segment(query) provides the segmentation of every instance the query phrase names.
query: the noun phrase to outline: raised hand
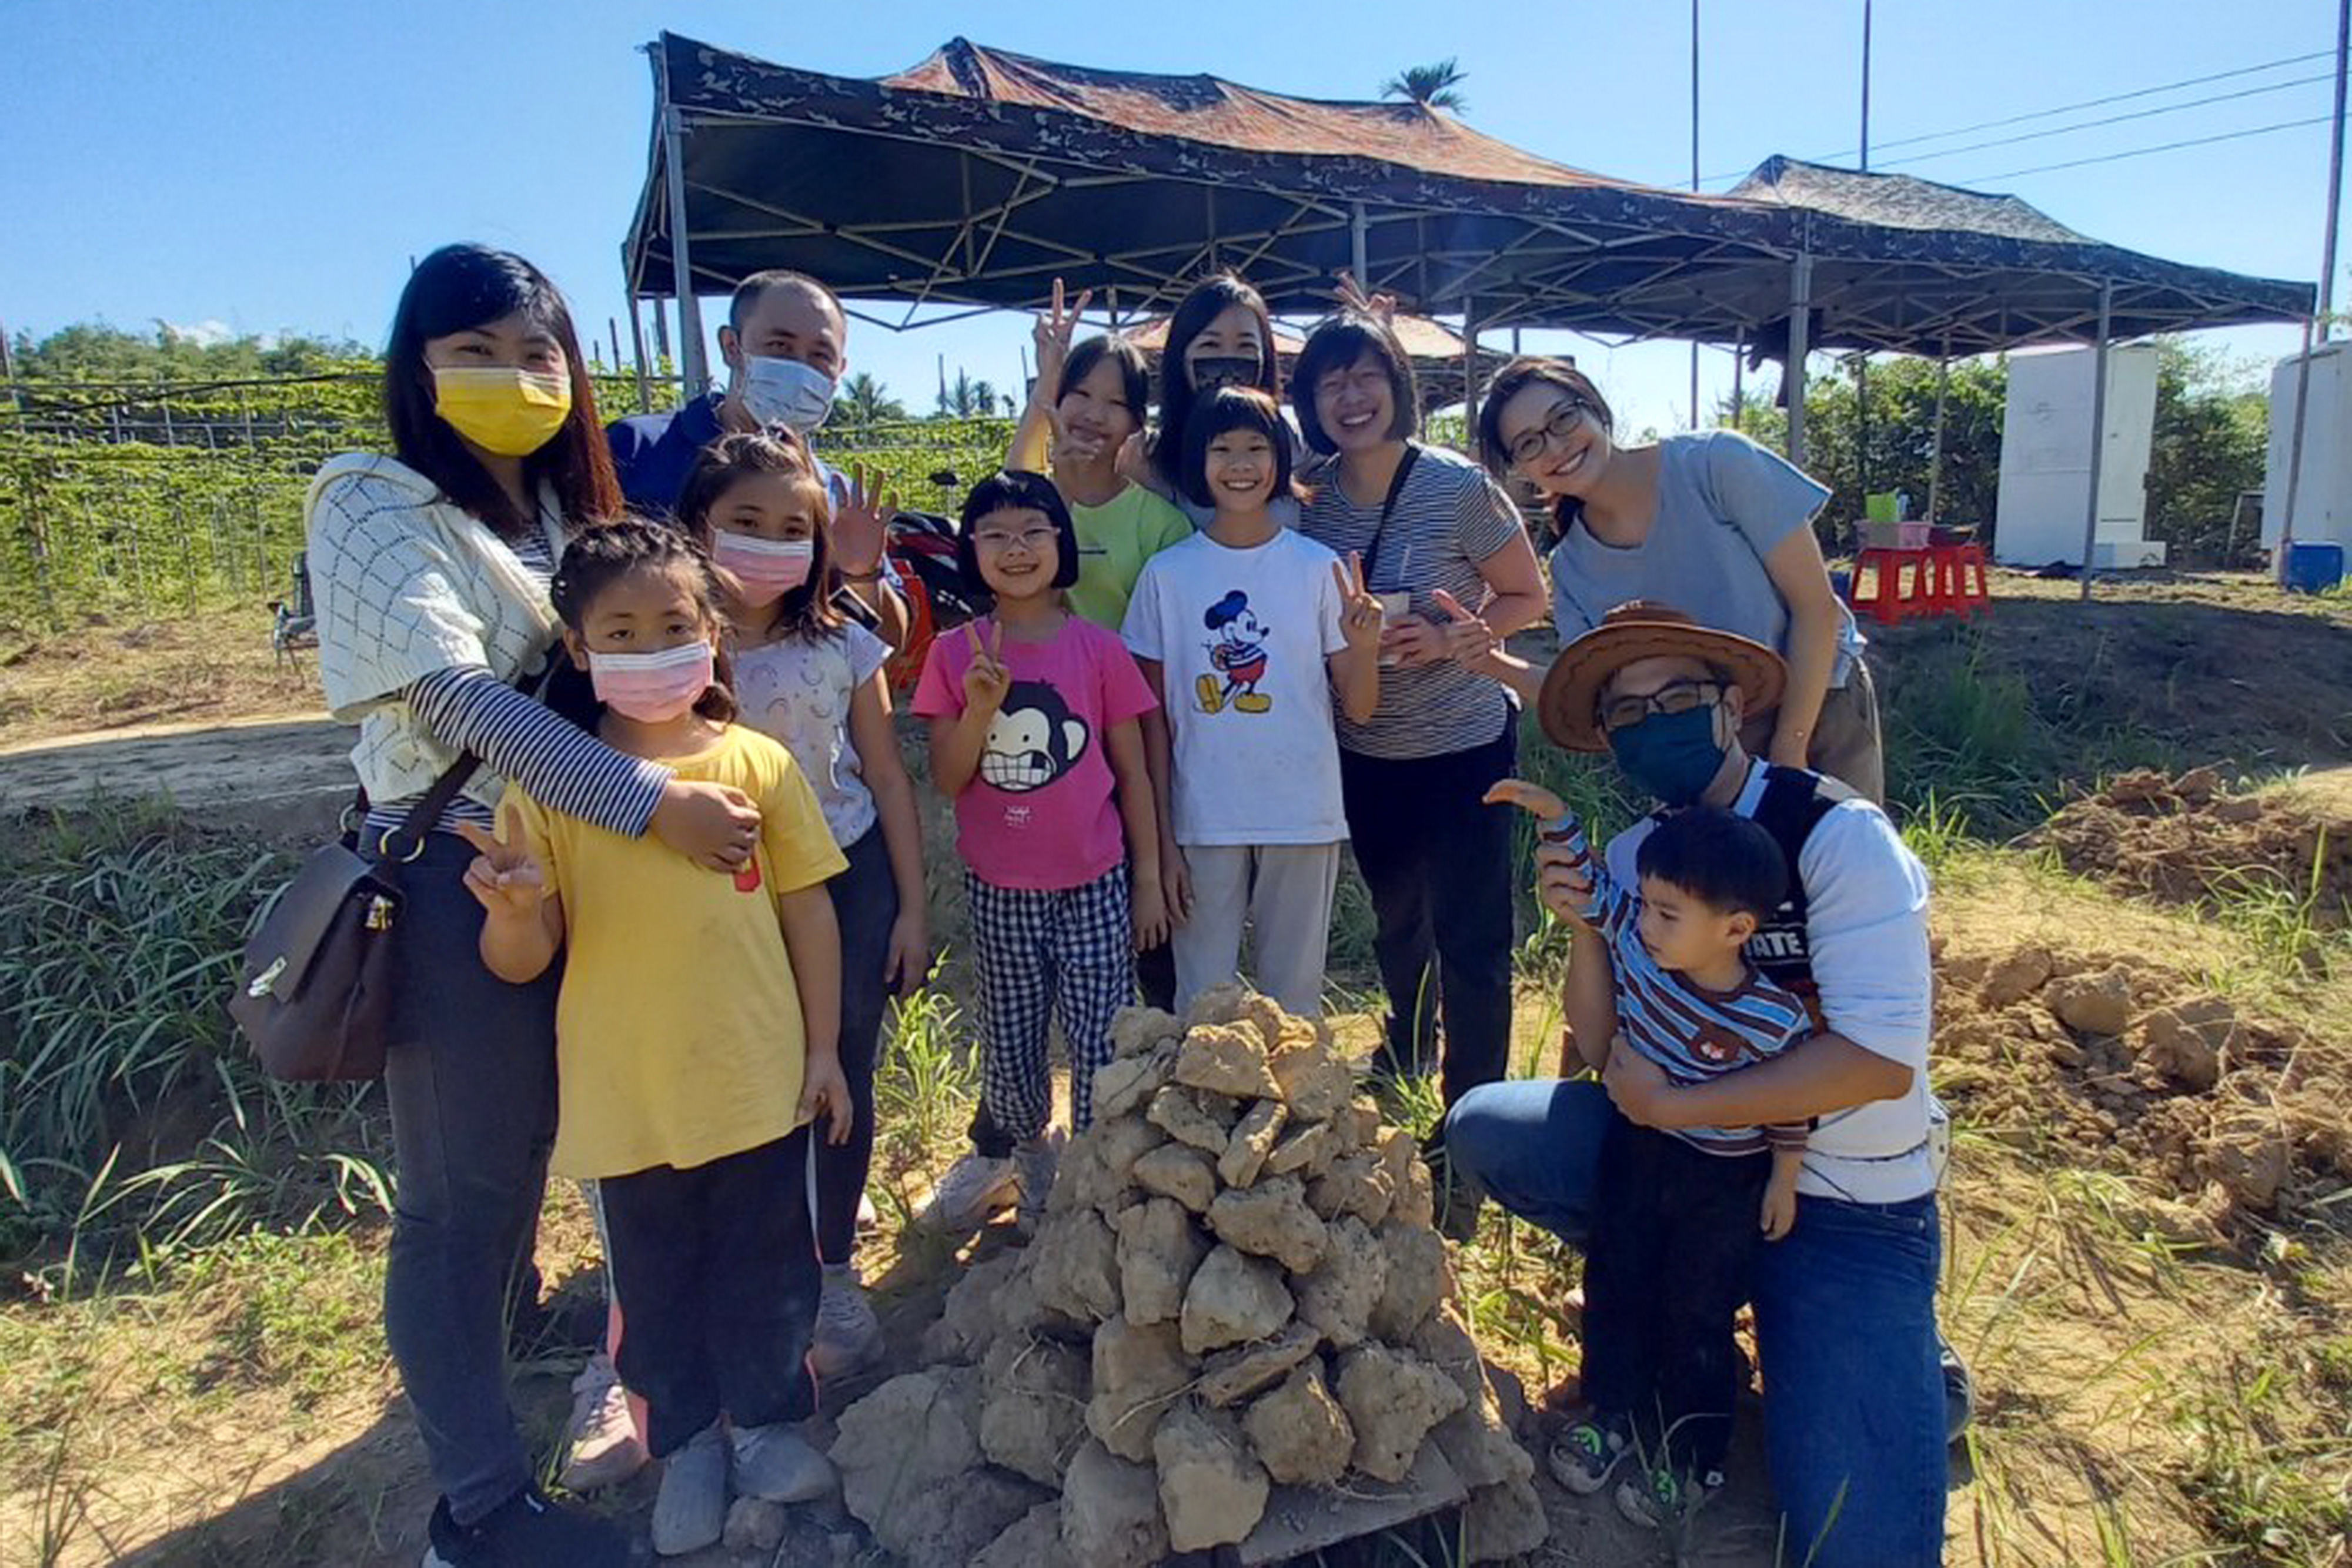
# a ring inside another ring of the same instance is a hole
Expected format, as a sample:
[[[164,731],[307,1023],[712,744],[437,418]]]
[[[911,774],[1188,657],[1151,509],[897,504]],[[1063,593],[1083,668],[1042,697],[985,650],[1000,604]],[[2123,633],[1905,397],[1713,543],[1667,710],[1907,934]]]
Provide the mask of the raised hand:
[[[1050,310],[1034,318],[1032,329],[1036,365],[1033,400],[1050,404],[1055,397],[1077,325],[1091,298],[1091,289],[1084,291],[1066,308],[1065,285],[1058,277],[1053,281]]]
[[[477,852],[464,877],[464,883],[491,916],[518,917],[535,914],[549,894],[543,869],[531,853],[519,809],[502,804],[499,816],[499,831],[495,836],[473,822],[459,821],[457,831]]]
[[[1118,476],[1130,483],[1149,488],[1153,486],[1153,474],[1144,434],[1141,430],[1130,434],[1122,442],[1115,461],[1115,470]]]
[[[967,707],[992,716],[1000,710],[1012,681],[1009,668],[1002,661],[1003,624],[991,618],[988,622],[991,635],[983,644],[977,622],[966,622],[967,640],[971,656],[962,679]]]
[[[831,532],[835,565],[845,574],[867,578],[879,569],[887,539],[887,520],[899,510],[897,492],[883,486],[883,476],[861,464],[852,468],[849,497],[834,513]]]
[[[1396,297],[1384,291],[1367,294],[1349,270],[1343,268],[1336,275],[1338,282],[1332,295],[1342,308],[1372,317],[1384,324],[1392,323],[1398,305]]]
[[[1477,667],[1501,644],[1487,623],[1467,609],[1443,589],[1434,591],[1432,597],[1445,620],[1433,628],[1442,650],[1440,656],[1469,667]]]
[[[1348,646],[1353,651],[1377,647],[1381,641],[1383,611],[1380,599],[1366,589],[1360,552],[1352,552],[1343,560],[1335,560],[1331,569],[1341,601],[1340,629]]]

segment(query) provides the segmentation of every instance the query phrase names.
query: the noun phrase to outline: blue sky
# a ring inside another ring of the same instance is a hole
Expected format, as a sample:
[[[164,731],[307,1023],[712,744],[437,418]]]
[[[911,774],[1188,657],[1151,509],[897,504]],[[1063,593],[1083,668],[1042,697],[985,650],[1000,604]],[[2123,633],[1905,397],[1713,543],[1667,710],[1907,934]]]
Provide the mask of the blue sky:
[[[478,238],[530,255],[567,289],[585,329],[622,311],[618,246],[644,174],[651,85],[638,46],[665,27],[782,62],[858,76],[902,69],[953,35],[1051,58],[1122,68],[1207,72],[1302,96],[1367,99],[1395,68],[1454,54],[1465,70],[1471,123],[1548,156],[1610,174],[1681,183],[1688,172],[1688,8],[1674,0],[1454,5],[1192,1],[1178,8],[1037,0],[1023,5],[731,3],[246,0],[200,7],[158,0],[10,0],[1,11],[0,324],[39,334],[79,319],[317,331],[379,341],[409,258],[451,238]],[[2319,125],[2104,164],[1986,181],[2011,171],[2326,113],[2328,95],[2324,58],[1973,134],[1890,148],[1889,142],[2332,48],[2335,6],[2326,0],[2272,0],[2222,6],[2180,0],[1877,0],[1873,87],[1874,163],[2231,92],[2245,97],[2071,133],[1904,163],[1906,172],[2015,192],[2084,233],[2171,257],[2284,277],[2317,272],[2327,134]],[[1850,161],[1857,142],[1861,0],[1703,0],[1702,172],[1742,171],[1773,152]],[[938,355],[1008,387],[1017,383],[1025,323],[1005,315],[902,335],[858,325],[850,357],[918,407],[928,403]],[[1675,427],[1686,418],[1686,350],[1664,344],[1619,349],[1544,334],[1600,374],[1632,426]],[[2233,352],[2269,359],[2292,349],[2289,329],[2218,335]],[[1706,354],[1703,384],[1727,390],[1728,355]]]

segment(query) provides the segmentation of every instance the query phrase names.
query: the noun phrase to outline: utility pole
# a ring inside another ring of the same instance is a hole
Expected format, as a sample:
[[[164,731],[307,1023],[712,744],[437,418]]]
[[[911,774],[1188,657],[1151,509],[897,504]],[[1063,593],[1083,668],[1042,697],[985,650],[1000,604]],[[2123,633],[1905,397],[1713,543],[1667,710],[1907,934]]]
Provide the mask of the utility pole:
[[[1861,93],[1860,171],[1866,173],[1869,170],[1869,141],[1873,0],[1864,0],[1862,53]]]
[[[1700,186],[1700,0],[1691,0],[1691,190],[1696,195]],[[1699,401],[1699,343],[1694,337],[1689,349],[1689,384],[1692,430],[1699,430],[1703,423]]]

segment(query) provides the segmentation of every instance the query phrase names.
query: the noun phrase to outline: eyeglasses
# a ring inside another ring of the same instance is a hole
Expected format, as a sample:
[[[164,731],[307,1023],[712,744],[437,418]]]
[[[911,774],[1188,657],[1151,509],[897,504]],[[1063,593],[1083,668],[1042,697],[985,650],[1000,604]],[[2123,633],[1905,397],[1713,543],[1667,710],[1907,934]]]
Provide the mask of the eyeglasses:
[[[1676,681],[1648,695],[1633,695],[1605,699],[1596,704],[1596,716],[1602,731],[1614,731],[1638,723],[1653,713],[1666,715],[1679,714],[1720,701],[1727,688],[1723,683],[1711,680]]]
[[[1050,526],[1038,526],[1016,531],[992,528],[977,531],[971,537],[976,548],[996,551],[1005,549],[1016,543],[1034,554],[1055,544],[1058,530]]]
[[[1580,400],[1571,398],[1556,405],[1541,424],[1524,431],[1508,444],[1507,455],[1513,465],[1525,465],[1537,460],[1552,441],[1565,441],[1587,417],[1595,413],[1591,405]]]

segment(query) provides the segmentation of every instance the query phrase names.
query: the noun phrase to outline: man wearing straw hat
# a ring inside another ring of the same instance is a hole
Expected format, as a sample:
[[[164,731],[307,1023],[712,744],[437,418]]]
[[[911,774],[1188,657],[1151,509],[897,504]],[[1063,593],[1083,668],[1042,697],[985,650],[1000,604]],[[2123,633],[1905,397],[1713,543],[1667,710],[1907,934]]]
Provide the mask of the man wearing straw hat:
[[[1786,1552],[1818,1568],[1906,1568],[1942,1561],[1948,1410],[1933,1304],[1940,1252],[1927,1076],[1931,989],[1926,873],[1881,810],[1833,779],[1749,758],[1738,740],[1742,720],[1776,704],[1786,673],[1775,651],[1654,602],[1623,604],[1566,647],[1539,684],[1523,661],[1490,653],[1486,668],[1535,700],[1545,733],[1567,749],[1611,753],[1628,779],[1662,806],[1609,844],[1606,863],[1622,885],[1635,885],[1635,852],[1664,814],[1705,802],[1756,820],[1783,846],[1793,892],[1747,948],[1752,966],[1809,1000],[1818,1032],[1775,1058],[1688,1086],[1620,1044],[1600,1080],[1502,1082],[1470,1091],[1450,1113],[1443,1138],[1449,1157],[1507,1207],[1577,1243],[1590,1235],[1602,1134],[1612,1115],[1663,1130],[1813,1122],[1790,1234],[1763,1249],[1753,1282],[1772,1480],[1786,1518]],[[1538,848],[1539,896],[1564,918],[1587,903],[1591,882],[1570,846]]]

